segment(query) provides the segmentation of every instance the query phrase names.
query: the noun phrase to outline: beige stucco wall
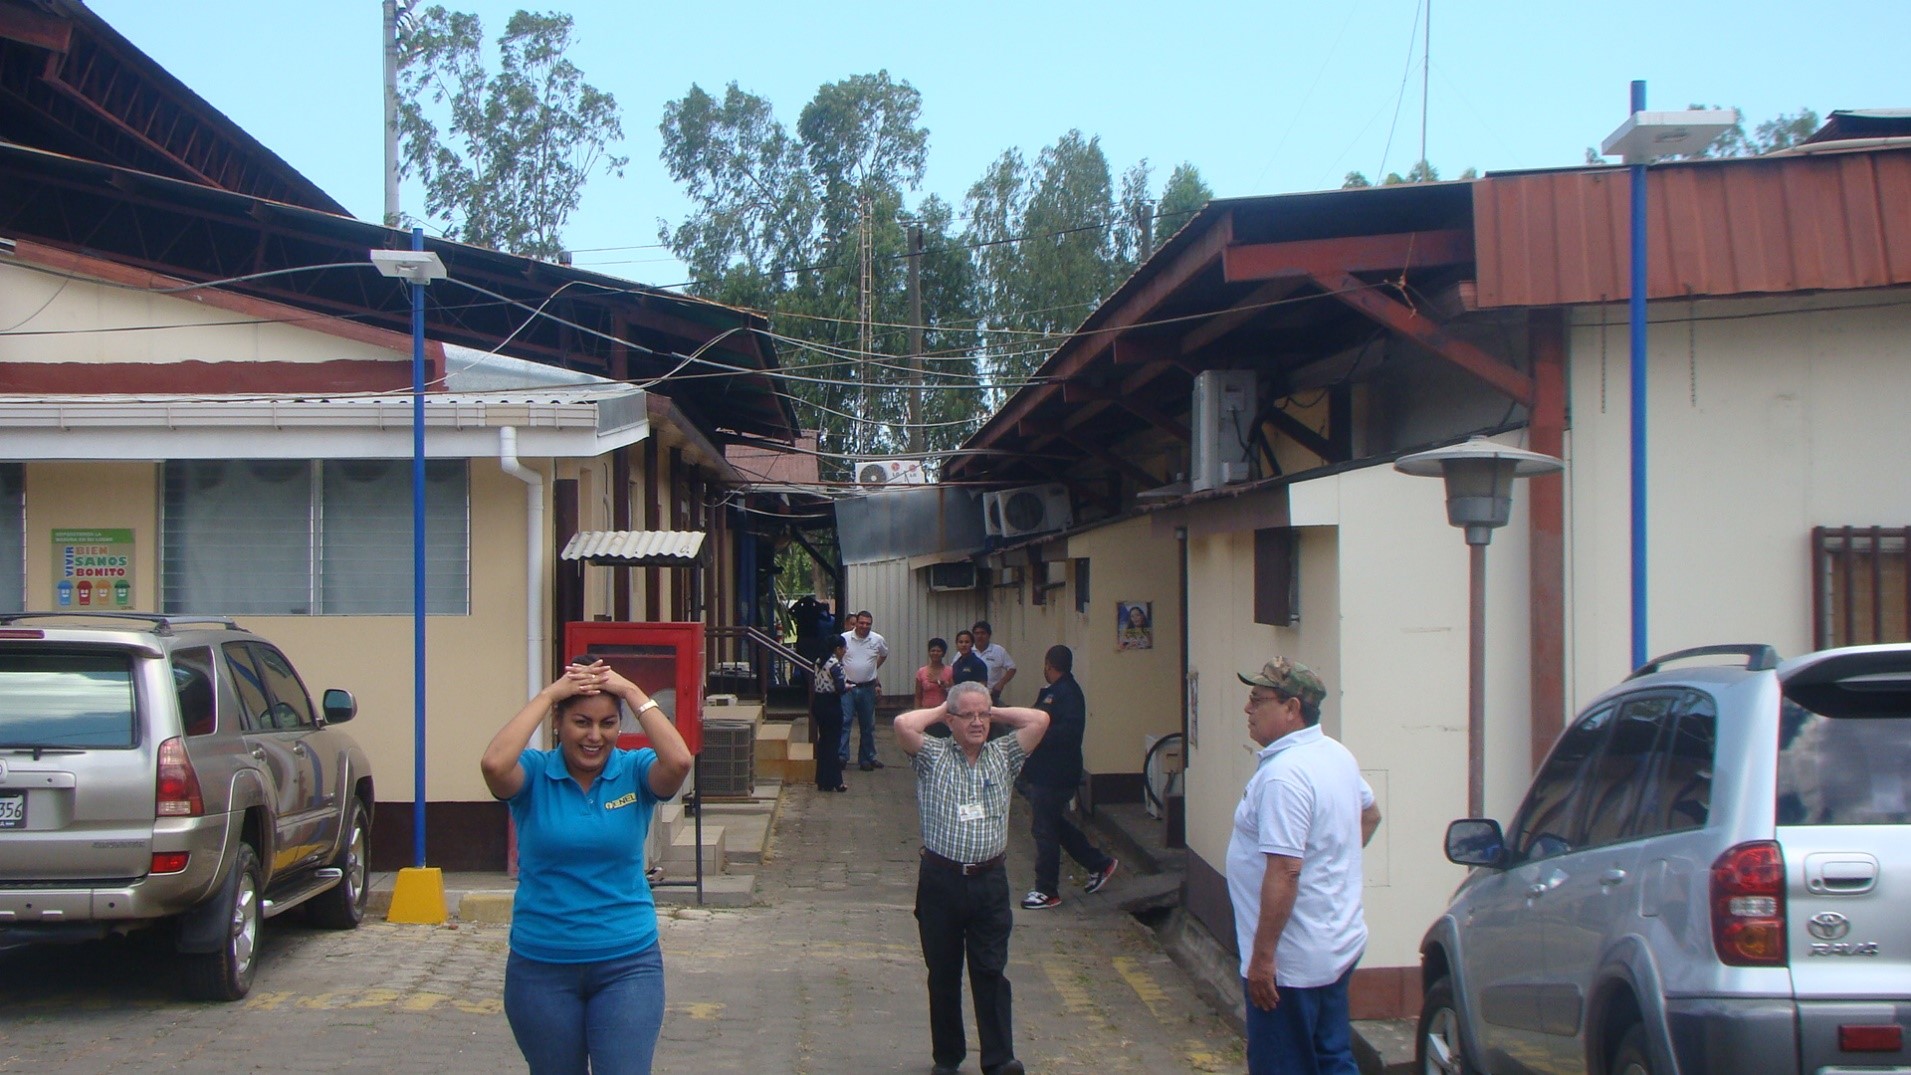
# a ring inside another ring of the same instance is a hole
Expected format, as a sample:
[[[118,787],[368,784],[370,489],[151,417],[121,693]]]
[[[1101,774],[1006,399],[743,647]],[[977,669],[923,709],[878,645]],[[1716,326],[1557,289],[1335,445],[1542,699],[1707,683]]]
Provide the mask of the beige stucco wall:
[[[495,461],[471,461],[471,614],[427,618],[427,793],[433,801],[475,801],[489,799],[478,774],[477,758],[492,734],[521,704],[527,693],[524,484],[500,472]],[[413,796],[413,622],[411,616],[243,616],[236,621],[278,643],[293,660],[314,696],[331,686],[353,690],[361,712],[347,727],[370,754],[380,800],[410,800]],[[150,463],[28,463],[26,469],[27,605],[34,608],[52,608],[51,529],[73,527],[134,529],[137,542],[134,599],[141,610],[157,605],[160,467]],[[526,464],[548,473],[548,464],[534,459]]]
[[[1070,537],[1068,555],[1090,561],[1090,603],[1085,616],[1074,615],[1074,578],[1067,590],[1057,590],[1076,631],[1069,643],[1075,652],[1075,673],[1087,696],[1089,721],[1084,741],[1084,763],[1092,773],[1136,773],[1142,769],[1145,736],[1180,731],[1179,661],[1181,624],[1179,603],[1178,544],[1171,534],[1158,533],[1150,519],[1140,517]],[[1117,651],[1117,604],[1128,602],[1152,603],[1153,649]],[[1032,649],[1032,674],[1039,672],[1043,647]]]
[[[311,316],[288,308],[273,308],[293,323],[279,323],[214,307],[188,291],[179,295],[155,294],[44,273],[0,262],[0,323],[35,333],[0,336],[0,361],[57,363],[223,361],[319,362],[352,359],[386,361],[395,357],[392,349],[317,332],[298,322]],[[140,331],[109,331],[121,327],[138,327]],[[101,385],[99,391],[112,391],[112,385]]]
[[[1911,395],[1911,308],[1902,290],[1793,299],[1661,304],[1651,307],[1648,430],[1648,655],[1696,645],[1727,642],[1768,642],[1788,656],[1811,648],[1810,531],[1814,525],[1911,525],[1911,469],[1903,465],[1905,414]],[[1624,675],[1630,665],[1628,339],[1625,307],[1608,307],[1602,347],[1599,309],[1578,311],[1572,320],[1570,386],[1572,404],[1568,584],[1573,613],[1569,691],[1576,708]]]
[[[1251,530],[1190,541],[1191,671],[1198,675],[1199,728],[1188,779],[1189,848],[1216,870],[1223,870],[1233,811],[1256,760],[1242,710],[1247,690],[1236,677],[1279,653],[1320,670],[1331,692],[1323,708],[1323,728],[1354,752],[1386,818],[1366,858],[1366,909],[1371,936],[1364,966],[1404,966],[1416,962],[1418,940],[1462,874],[1440,852],[1445,824],[1466,812],[1467,556],[1460,532],[1446,525],[1441,484],[1376,466],[1294,485],[1290,493],[1291,519],[1300,530],[1300,623],[1291,629],[1254,624],[1252,595],[1253,545]],[[1528,780],[1525,514],[1516,515],[1490,548],[1488,571],[1488,804],[1499,817],[1509,813]]]

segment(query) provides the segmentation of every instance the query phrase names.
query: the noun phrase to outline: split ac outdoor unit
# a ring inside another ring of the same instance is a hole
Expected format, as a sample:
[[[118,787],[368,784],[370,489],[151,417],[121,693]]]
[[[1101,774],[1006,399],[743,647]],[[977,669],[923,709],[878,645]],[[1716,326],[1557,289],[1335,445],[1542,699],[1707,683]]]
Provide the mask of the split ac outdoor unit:
[[[959,561],[951,563],[932,564],[928,569],[928,589],[933,592],[948,592],[973,590],[977,587],[978,577],[976,564],[972,561]]]
[[[856,483],[866,485],[927,484],[928,478],[920,459],[873,459],[860,462],[855,467]]]
[[[1245,480],[1249,472],[1249,445],[1255,419],[1256,383],[1254,370],[1207,370],[1195,377],[1191,419],[1192,444],[1191,491],[1202,491]]]
[[[984,494],[985,531],[990,535],[1008,538],[1066,529],[1072,525],[1071,505],[1067,487],[1059,483],[1044,484]]]

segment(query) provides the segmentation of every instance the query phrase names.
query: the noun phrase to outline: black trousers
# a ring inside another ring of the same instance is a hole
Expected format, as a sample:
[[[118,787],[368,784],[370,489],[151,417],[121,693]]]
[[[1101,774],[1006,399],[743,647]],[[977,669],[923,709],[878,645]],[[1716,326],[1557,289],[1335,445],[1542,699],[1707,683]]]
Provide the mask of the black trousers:
[[[817,693],[812,696],[811,716],[815,726],[815,779],[818,790],[833,791],[842,784],[843,764],[838,755],[838,744],[844,724],[840,696],[834,693]]]
[[[915,910],[926,965],[934,1064],[959,1067],[967,1052],[960,988],[965,954],[976,1017],[982,1071],[989,1072],[1013,1059],[1010,983],[1005,975],[1012,918],[1006,870],[1000,865],[970,876],[924,861],[920,866]]]
[[[1059,896],[1060,853],[1064,849],[1082,868],[1097,873],[1108,865],[1109,857],[1097,847],[1065,817],[1067,803],[1074,793],[1074,788],[1028,784],[1025,791],[1031,807],[1032,833],[1035,846],[1035,889],[1050,896]]]

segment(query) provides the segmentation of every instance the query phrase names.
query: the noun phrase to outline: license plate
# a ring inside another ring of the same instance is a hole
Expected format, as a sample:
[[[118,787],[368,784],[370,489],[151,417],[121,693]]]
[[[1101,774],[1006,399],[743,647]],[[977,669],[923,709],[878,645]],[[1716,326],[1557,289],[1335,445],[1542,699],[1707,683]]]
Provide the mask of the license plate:
[[[0,829],[24,829],[26,822],[26,795],[24,791],[18,792],[0,792]]]

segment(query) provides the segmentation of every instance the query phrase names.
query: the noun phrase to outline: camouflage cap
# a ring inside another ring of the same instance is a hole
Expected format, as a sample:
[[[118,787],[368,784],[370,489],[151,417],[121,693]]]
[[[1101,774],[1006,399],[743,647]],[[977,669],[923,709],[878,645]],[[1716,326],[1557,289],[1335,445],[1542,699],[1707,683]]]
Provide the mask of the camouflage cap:
[[[1291,697],[1299,698],[1304,704],[1317,705],[1327,696],[1327,689],[1316,673],[1306,666],[1284,657],[1276,657],[1265,664],[1258,675],[1252,676],[1237,673],[1239,679],[1247,685],[1271,688]]]

